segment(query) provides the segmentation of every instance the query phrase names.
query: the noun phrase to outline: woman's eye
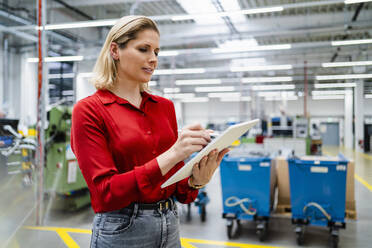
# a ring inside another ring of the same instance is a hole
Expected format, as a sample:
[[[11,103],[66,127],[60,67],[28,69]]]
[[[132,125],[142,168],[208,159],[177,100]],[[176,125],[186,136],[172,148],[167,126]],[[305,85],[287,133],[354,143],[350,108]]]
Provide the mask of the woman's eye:
[[[139,48],[139,51],[143,52],[147,52],[147,49],[145,48]]]
[[[158,56],[158,52],[155,52],[155,55]]]

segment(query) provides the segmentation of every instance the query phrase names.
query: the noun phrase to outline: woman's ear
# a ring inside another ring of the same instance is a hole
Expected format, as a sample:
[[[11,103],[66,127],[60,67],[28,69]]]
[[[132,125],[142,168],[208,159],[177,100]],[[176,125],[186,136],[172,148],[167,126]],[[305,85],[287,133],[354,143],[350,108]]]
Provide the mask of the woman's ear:
[[[111,42],[110,47],[110,51],[111,57],[115,60],[119,60],[119,45],[115,42]]]

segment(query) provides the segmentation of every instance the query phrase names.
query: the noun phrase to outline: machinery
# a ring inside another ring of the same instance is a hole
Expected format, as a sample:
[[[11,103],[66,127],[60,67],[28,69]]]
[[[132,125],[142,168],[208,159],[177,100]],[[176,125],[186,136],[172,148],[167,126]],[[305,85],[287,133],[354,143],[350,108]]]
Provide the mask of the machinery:
[[[90,203],[90,198],[88,189],[86,183],[78,166],[76,158],[72,152],[70,145],[70,139],[71,117],[72,107],[63,106],[59,106],[51,109],[48,113],[48,117],[49,125],[45,132],[46,140],[45,150],[46,156],[46,160],[44,172],[44,186],[47,198],[51,199],[53,209],[64,210],[68,210],[72,211],[80,208]]]

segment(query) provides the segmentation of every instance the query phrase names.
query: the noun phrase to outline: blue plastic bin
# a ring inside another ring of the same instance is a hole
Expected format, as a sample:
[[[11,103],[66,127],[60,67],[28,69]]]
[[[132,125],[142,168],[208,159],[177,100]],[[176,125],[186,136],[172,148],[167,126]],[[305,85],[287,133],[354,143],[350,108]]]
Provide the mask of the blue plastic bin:
[[[222,161],[220,167],[223,207],[223,216],[232,215],[237,219],[242,220],[251,220],[257,217],[269,217],[272,205],[271,202],[270,186],[271,174],[271,158],[267,157],[232,157],[226,156]]]
[[[347,168],[348,161],[344,160],[334,161],[304,160],[296,159],[288,159],[289,168],[290,192],[292,215],[292,220],[304,220],[310,224],[314,225],[327,226],[331,223],[344,223],[345,211],[346,182]]]

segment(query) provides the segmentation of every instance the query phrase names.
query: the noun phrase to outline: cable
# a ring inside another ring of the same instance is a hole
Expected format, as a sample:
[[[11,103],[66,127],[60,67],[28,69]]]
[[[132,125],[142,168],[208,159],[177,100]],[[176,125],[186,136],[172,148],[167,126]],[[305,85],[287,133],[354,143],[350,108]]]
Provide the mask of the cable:
[[[251,215],[255,215],[257,211],[256,209],[252,208],[252,201],[248,198],[240,199],[237,197],[233,196],[228,198],[225,200],[225,205],[228,207],[233,207],[239,205],[240,205],[241,209],[247,214]],[[243,203],[245,203],[243,202],[249,203],[249,209],[246,208]],[[234,202],[231,202],[232,201]]]
[[[324,208],[320,205],[319,204],[314,202],[311,202],[307,204],[303,209],[303,213],[305,214],[308,207],[312,206],[318,209],[328,220],[329,222],[331,219],[330,213],[329,215]]]

